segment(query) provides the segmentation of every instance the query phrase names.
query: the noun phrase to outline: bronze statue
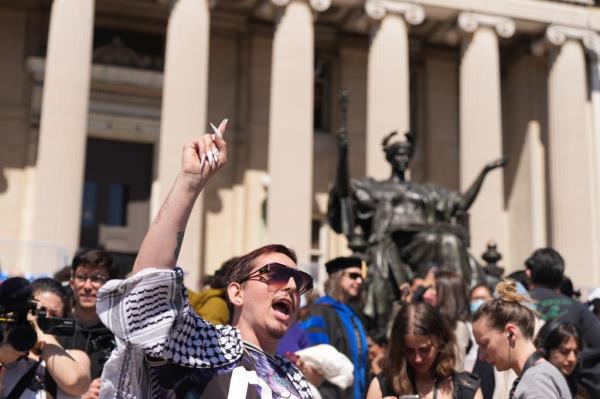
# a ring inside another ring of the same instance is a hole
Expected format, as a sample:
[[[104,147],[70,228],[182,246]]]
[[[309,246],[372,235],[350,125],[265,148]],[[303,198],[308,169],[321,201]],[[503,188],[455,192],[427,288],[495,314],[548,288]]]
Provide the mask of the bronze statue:
[[[367,302],[364,310],[366,315],[372,317],[379,326],[384,325],[395,301],[400,297],[399,287],[402,283],[410,281],[413,276],[425,274],[432,264],[440,269],[457,271],[470,283],[477,266],[469,251],[468,210],[475,200],[488,173],[507,164],[507,157],[486,164],[467,192],[462,193],[449,190],[439,185],[407,181],[404,176],[414,152],[415,141],[413,134],[405,133],[406,141],[390,141],[397,133],[393,132],[382,140],[383,151],[392,169],[390,177],[384,181],[367,177],[350,180],[348,168],[348,140],[344,121],[338,133],[339,157],[336,180],[330,191],[328,210],[329,223],[336,232],[344,234],[348,238],[349,246],[354,252],[363,256],[369,265]],[[347,112],[347,94],[342,93],[342,116]]]

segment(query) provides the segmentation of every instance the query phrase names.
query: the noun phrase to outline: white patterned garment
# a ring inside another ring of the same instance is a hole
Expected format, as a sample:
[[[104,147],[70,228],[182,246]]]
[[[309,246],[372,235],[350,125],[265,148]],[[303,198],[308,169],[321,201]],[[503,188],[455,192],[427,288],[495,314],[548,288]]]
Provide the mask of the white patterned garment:
[[[97,310],[101,320],[115,335],[117,347],[105,365],[102,377],[101,399],[110,398],[144,399],[173,397],[173,392],[161,388],[156,371],[145,359],[145,355],[166,360],[173,364],[187,368],[210,370],[231,370],[241,360],[244,350],[243,342],[238,330],[228,325],[215,326],[200,318],[188,304],[186,290],[183,284],[183,273],[180,268],[172,269],[146,269],[125,280],[111,280],[101,288],[98,295]],[[301,373],[286,358],[278,357],[278,363],[292,385],[303,398],[310,398],[310,388]]]

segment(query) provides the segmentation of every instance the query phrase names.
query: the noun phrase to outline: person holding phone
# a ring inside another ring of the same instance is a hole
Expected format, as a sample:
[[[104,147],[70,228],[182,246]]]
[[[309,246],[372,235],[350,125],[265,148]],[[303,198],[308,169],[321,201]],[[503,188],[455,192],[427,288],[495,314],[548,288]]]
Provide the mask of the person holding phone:
[[[367,399],[389,399],[393,398],[416,399],[482,399],[478,377],[468,372],[458,372],[455,368],[455,339],[451,328],[436,308],[426,303],[411,303],[403,305],[394,318],[388,348],[383,366],[383,371],[373,378],[366,396]]]

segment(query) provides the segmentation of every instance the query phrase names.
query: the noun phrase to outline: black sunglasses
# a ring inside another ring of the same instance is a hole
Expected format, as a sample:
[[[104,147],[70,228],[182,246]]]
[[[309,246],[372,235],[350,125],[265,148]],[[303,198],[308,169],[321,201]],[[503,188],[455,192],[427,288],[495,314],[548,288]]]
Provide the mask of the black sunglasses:
[[[309,274],[293,268],[277,263],[270,263],[254,271],[238,281],[241,284],[251,279],[259,277],[265,280],[269,285],[285,286],[288,282],[290,278],[293,278],[296,286],[296,291],[300,296],[313,288],[313,279]]]
[[[350,279],[355,280],[359,279],[360,278],[362,279],[363,277],[361,273],[357,272],[351,272],[346,274]]]

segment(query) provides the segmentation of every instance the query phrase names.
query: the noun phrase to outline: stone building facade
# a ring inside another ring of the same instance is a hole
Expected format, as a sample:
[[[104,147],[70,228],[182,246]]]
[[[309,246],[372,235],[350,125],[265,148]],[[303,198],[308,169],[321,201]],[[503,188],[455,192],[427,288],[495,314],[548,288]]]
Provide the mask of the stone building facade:
[[[522,268],[523,261],[535,248],[551,244],[566,257],[567,272],[582,289],[600,285],[600,63],[600,8],[591,0],[144,0],[24,0],[0,2],[0,260],[4,269],[39,270],[58,267],[80,246],[102,245],[116,253],[134,253],[179,167],[181,144],[207,130],[208,124],[229,117],[230,163],[206,190],[192,214],[180,260],[188,272],[191,287],[225,260],[269,241],[286,243],[297,250],[301,264],[316,271],[323,259],[346,252],[345,243],[326,224],[327,191],[336,173],[336,130],[341,122],[336,94],[344,87],[351,95],[348,118],[352,175],[385,178],[390,173],[381,149],[381,138],[392,130],[416,132],[417,148],[410,173],[413,180],[435,182],[456,190],[465,190],[485,163],[506,154],[511,158],[505,170],[490,174],[471,212],[472,253],[481,255],[488,240],[495,240],[509,270]]]

